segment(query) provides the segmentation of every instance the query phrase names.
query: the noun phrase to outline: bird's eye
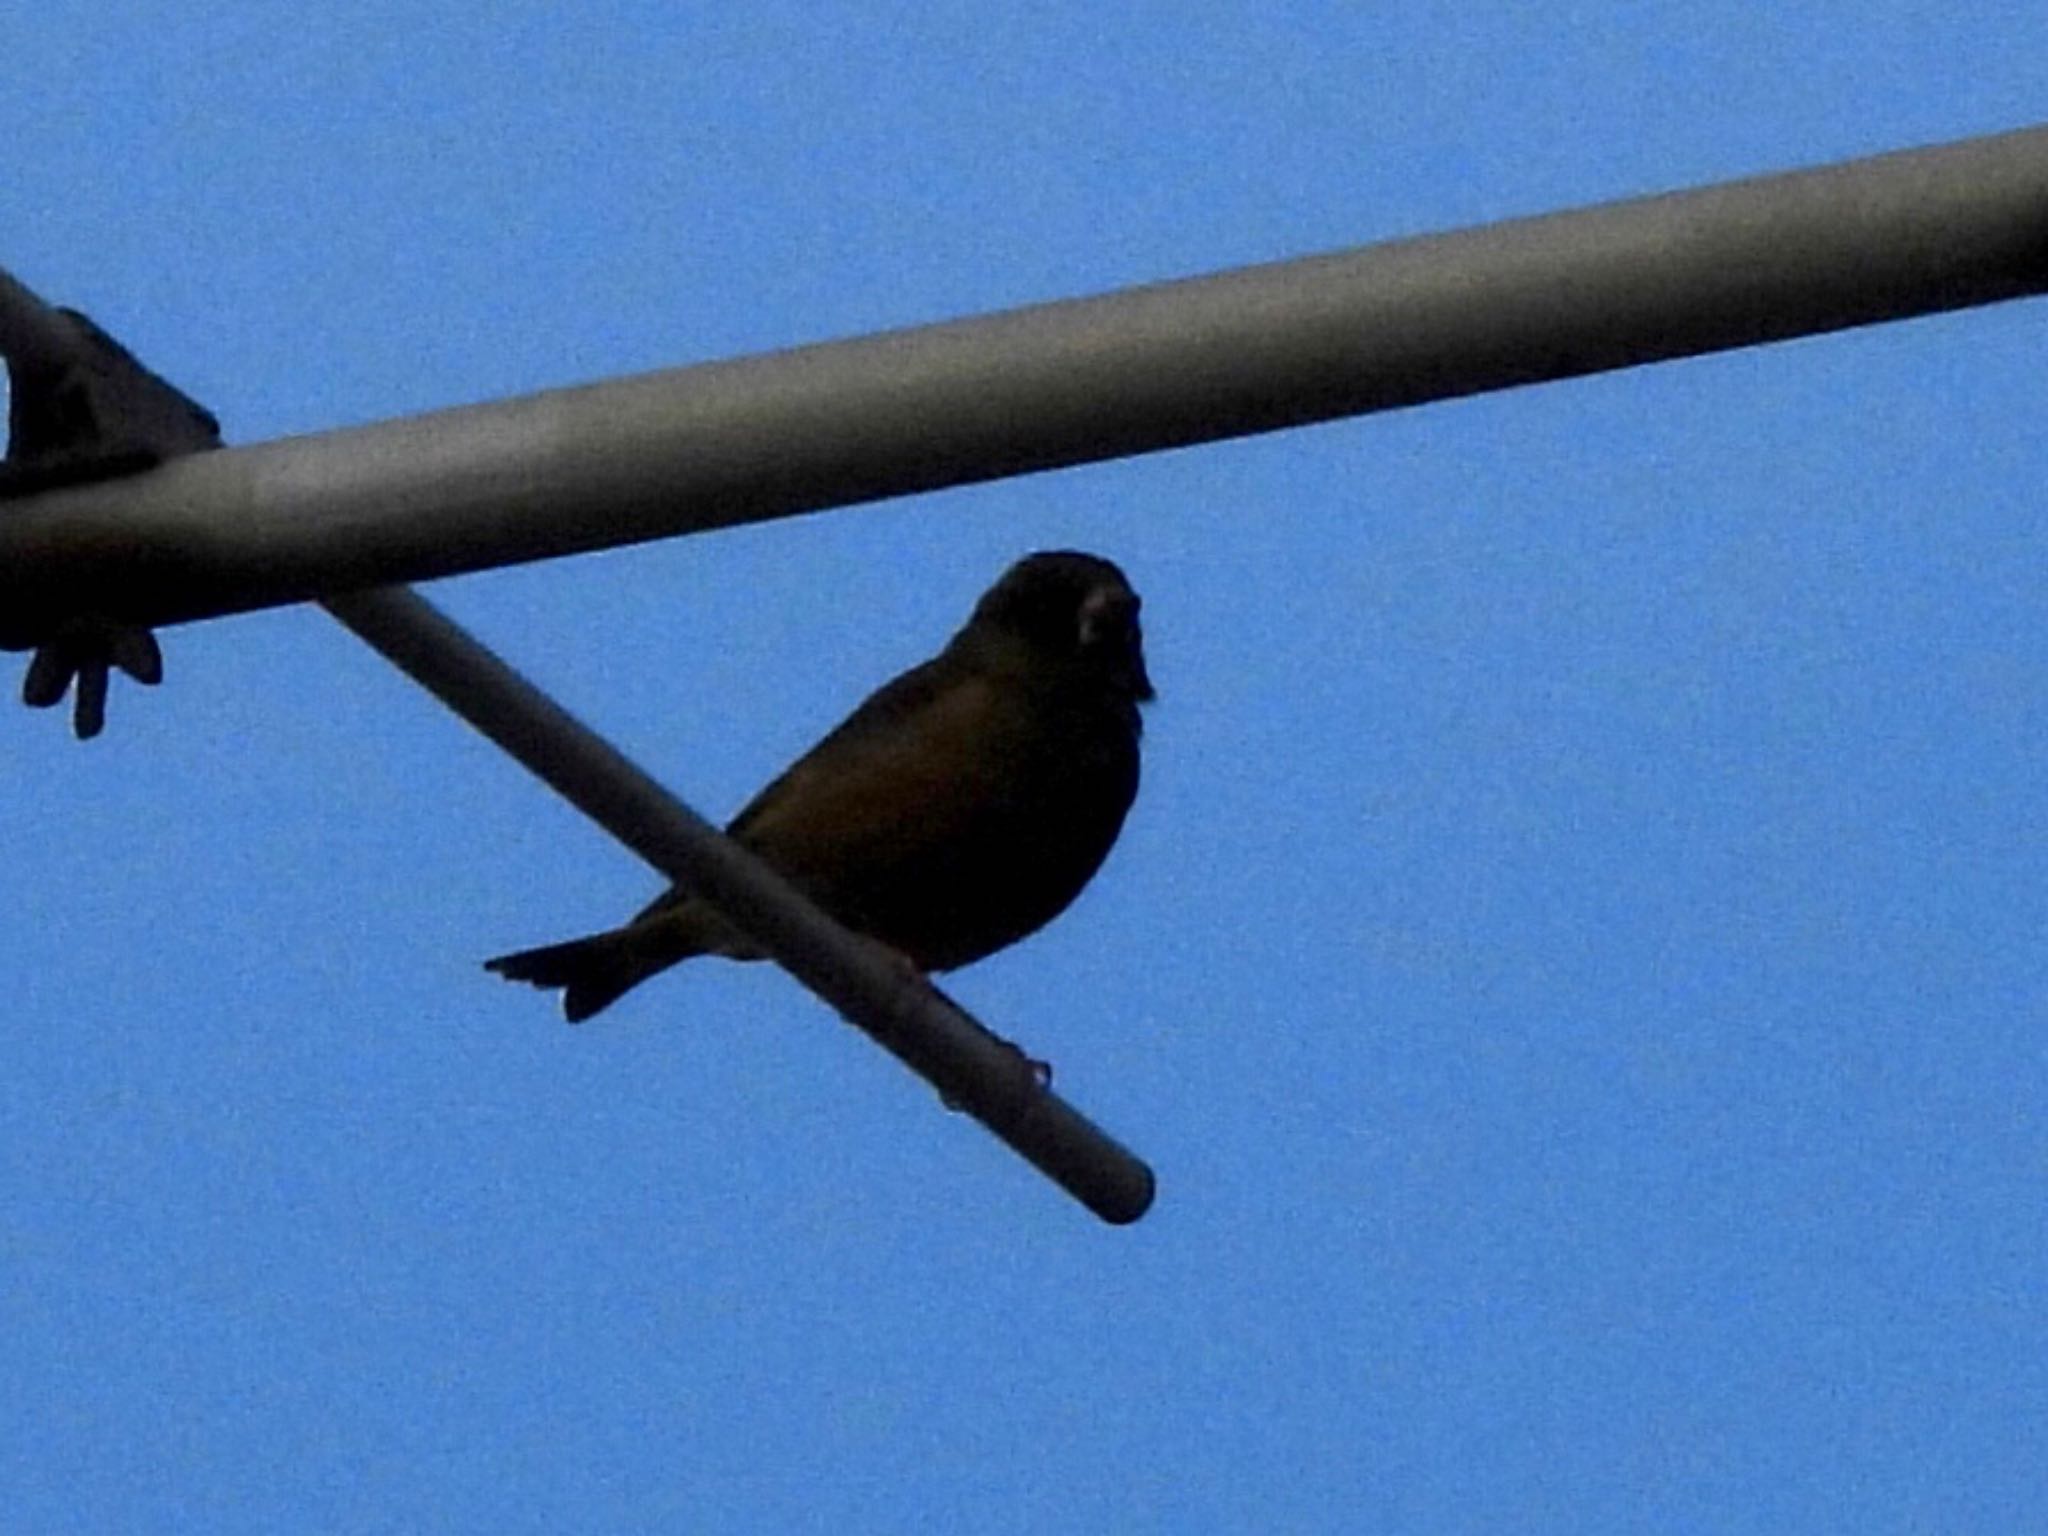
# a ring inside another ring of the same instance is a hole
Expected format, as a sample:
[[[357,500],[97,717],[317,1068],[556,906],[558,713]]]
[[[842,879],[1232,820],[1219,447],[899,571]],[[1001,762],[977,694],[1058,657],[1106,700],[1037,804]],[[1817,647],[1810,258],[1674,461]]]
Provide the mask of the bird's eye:
[[[1138,599],[1125,588],[1104,585],[1090,592],[1079,609],[1078,638],[1082,648],[1091,648],[1109,642],[1121,642],[1128,639],[1134,626],[1138,607]]]

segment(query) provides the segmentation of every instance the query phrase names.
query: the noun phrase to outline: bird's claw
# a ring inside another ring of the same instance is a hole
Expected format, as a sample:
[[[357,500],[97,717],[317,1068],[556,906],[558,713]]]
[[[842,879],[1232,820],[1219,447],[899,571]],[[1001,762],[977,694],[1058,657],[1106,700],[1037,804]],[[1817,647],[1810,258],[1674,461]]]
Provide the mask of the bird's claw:
[[[33,708],[49,708],[60,701],[76,679],[73,721],[75,735],[82,741],[98,735],[104,726],[110,668],[117,668],[145,686],[155,686],[163,677],[161,649],[148,629],[99,616],[84,616],[67,622],[37,650],[23,682],[22,701]]]
[[[1031,1056],[1013,1042],[996,1036],[997,1043],[1015,1058],[1018,1065],[1029,1078],[1031,1093],[1038,1094],[1049,1092],[1052,1083],[1053,1069],[1049,1062]],[[969,1107],[941,1090],[940,1097],[942,1105],[951,1112],[965,1112]]]

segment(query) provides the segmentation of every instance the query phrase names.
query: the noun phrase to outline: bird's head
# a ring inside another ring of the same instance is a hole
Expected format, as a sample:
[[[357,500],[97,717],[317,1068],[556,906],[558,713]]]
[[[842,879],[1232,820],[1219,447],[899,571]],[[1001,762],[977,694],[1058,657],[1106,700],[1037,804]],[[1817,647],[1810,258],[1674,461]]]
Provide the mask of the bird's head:
[[[1145,666],[1139,616],[1141,601],[1122,571],[1111,561],[1073,550],[1034,553],[1015,563],[978,602],[968,629],[1022,643],[1029,664],[1052,677],[1104,685],[1122,701],[1136,704],[1156,697]]]

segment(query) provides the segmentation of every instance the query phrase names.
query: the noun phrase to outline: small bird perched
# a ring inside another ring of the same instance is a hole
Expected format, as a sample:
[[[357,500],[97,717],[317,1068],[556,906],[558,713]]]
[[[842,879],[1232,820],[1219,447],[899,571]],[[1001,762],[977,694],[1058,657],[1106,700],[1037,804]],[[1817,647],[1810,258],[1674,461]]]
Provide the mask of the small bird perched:
[[[1140,703],[1153,699],[1138,621],[1140,600],[1117,565],[1091,554],[1063,551],[1035,553],[1017,562],[981,597],[967,623],[937,656],[885,684],[742,810],[727,832],[782,873],[837,920],[899,952],[927,973],[950,970],[986,957],[1045,926],[1079,895],[1116,840],[1139,783]],[[563,1013],[572,1023],[591,1017],[635,985],[682,960],[705,954],[756,960],[763,954],[713,908],[678,886],[619,928],[486,961],[502,977],[563,991]]]

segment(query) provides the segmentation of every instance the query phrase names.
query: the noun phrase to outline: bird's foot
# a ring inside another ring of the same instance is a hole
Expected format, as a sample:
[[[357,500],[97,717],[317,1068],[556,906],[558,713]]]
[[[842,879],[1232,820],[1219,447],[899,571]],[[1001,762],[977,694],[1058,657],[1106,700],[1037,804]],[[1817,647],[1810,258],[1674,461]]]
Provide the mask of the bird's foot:
[[[1044,1093],[1050,1090],[1054,1070],[1049,1062],[1031,1056],[1013,1042],[998,1036],[991,1037],[1012,1056],[1023,1073],[1029,1080],[1028,1093]],[[967,1106],[942,1091],[940,1095],[942,1105],[948,1110],[956,1113],[965,1111]]]
[[[1035,1087],[1040,1091],[1050,1091],[1053,1078],[1053,1069],[1051,1063],[1045,1060],[1033,1057],[1011,1042],[1005,1042],[1016,1052],[1031,1076]]]
[[[59,702],[75,681],[74,732],[81,741],[97,736],[104,725],[110,666],[151,687],[159,683],[163,675],[162,654],[148,629],[90,614],[68,621],[39,647],[25,677],[22,695],[29,707],[46,708]]]
[[[934,987],[927,972],[909,954],[878,941],[870,941],[897,973],[904,991],[935,995],[957,1011],[957,1005]],[[1050,1063],[1033,1057],[1013,1042],[990,1032],[990,1037],[1014,1058],[1029,1078],[1031,1090],[1042,1093],[1050,1089],[1053,1070]],[[967,1107],[948,1094],[941,1092],[941,1102],[949,1111],[960,1112]]]

